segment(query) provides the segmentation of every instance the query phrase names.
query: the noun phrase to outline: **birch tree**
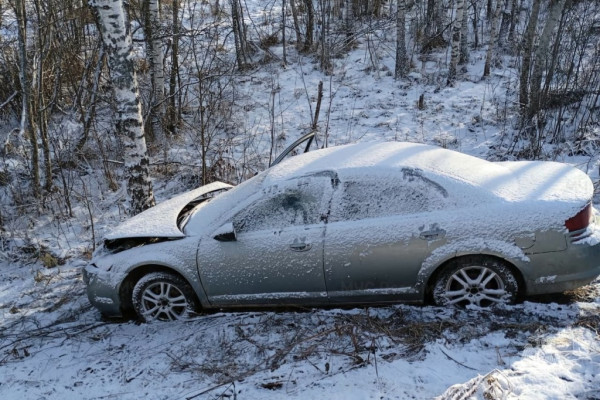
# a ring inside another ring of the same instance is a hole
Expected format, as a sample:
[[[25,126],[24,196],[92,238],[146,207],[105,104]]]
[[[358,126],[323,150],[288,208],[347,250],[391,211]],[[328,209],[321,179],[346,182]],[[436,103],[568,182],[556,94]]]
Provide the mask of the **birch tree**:
[[[502,6],[502,0],[496,0],[496,5],[495,10],[492,15],[490,26],[490,32],[488,40],[488,47],[486,55],[486,59],[484,67],[483,77],[488,77],[490,74],[491,64],[494,52],[494,49],[496,42],[498,34],[498,22],[500,13]]]
[[[462,65],[468,63],[469,59],[468,38],[468,21],[469,17],[468,12],[468,5],[466,0],[462,0],[464,1],[463,10],[463,15],[461,20],[460,41],[460,51],[459,64]]]
[[[164,85],[165,87],[164,76],[162,42],[160,38],[160,28],[161,24],[160,15],[160,9],[158,0],[147,0],[146,27],[146,35],[148,54],[149,61],[150,59],[152,88],[151,121],[153,136],[162,140],[163,134],[162,124],[165,114],[165,98]]]
[[[534,64],[531,76],[528,115],[529,120],[539,111],[541,103],[540,92],[543,72],[546,66],[547,56],[549,49],[552,34],[558,23],[565,1],[566,0],[551,0],[548,12],[548,16],[542,32],[539,38],[538,45],[535,52]]]
[[[32,102],[32,117],[36,120],[34,125],[37,138],[41,139],[44,162],[43,168],[44,174],[44,190],[49,193],[52,189],[52,160],[50,154],[50,149],[48,133],[48,112],[50,108],[45,95],[46,85],[44,66],[46,59],[49,55],[50,44],[53,40],[54,32],[53,25],[47,20],[40,0],[35,0],[33,3],[36,17],[37,19],[36,36],[37,47],[31,82]]]
[[[301,44],[301,34],[299,22],[298,12],[295,0],[289,0],[292,16],[294,28],[296,39],[296,48],[300,50]]]
[[[532,11],[525,32],[523,40],[523,56],[520,77],[520,92],[519,99],[521,110],[525,110],[528,104],[529,100],[528,84],[532,55],[533,45],[539,14],[541,0],[533,0]]]
[[[15,0],[14,5],[14,10],[17,23],[17,34],[19,67],[19,78],[21,89],[21,96],[22,102],[21,111],[20,134],[22,138],[29,138],[31,146],[31,160],[32,190],[34,197],[39,198],[41,195],[40,184],[38,143],[36,134],[32,127],[31,102],[31,87],[28,73],[29,63],[27,53],[27,17],[25,4],[25,0]]]
[[[406,0],[397,0],[397,7],[396,28],[397,32],[396,49],[395,72],[395,78],[397,79],[405,77],[408,71],[408,61],[405,36],[406,20]]]
[[[455,20],[452,29],[451,55],[451,59],[450,64],[447,82],[447,85],[452,86],[454,85],[456,78],[456,71],[460,56],[460,43],[462,23],[464,12],[465,0],[458,0]]]
[[[238,67],[241,70],[245,69],[248,65],[249,54],[248,53],[248,48],[244,24],[243,9],[239,1],[240,0],[230,0],[231,8],[232,24],[234,36],[234,40],[236,52],[236,56]]]
[[[179,0],[174,0],[172,7],[172,34],[171,57],[171,68],[169,78],[169,94],[167,114],[167,129],[171,135],[175,135],[177,132],[177,126],[179,122],[176,99],[178,91],[177,85],[179,72],[179,33],[180,29],[179,24]]]
[[[125,21],[125,15],[122,0],[90,0],[90,5],[95,14],[106,52],[108,56],[108,62],[116,105],[116,133],[121,136],[124,147],[124,161],[125,171],[128,177],[127,190],[130,203],[130,213],[136,214],[154,205],[154,198],[152,186],[149,176],[149,162],[146,147],[138,88],[132,56],[132,42],[130,33]]]

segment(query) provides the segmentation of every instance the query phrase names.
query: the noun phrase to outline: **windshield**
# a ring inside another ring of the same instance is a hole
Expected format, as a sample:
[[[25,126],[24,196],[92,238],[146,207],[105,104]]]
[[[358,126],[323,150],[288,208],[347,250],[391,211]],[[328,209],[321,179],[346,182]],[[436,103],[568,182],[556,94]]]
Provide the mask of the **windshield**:
[[[202,229],[210,225],[217,219],[221,218],[222,215],[234,209],[259,190],[267,174],[268,170],[262,172],[219,196],[216,201],[204,202],[200,203],[189,212],[189,216],[181,224],[182,231],[187,235],[194,235],[199,234]]]

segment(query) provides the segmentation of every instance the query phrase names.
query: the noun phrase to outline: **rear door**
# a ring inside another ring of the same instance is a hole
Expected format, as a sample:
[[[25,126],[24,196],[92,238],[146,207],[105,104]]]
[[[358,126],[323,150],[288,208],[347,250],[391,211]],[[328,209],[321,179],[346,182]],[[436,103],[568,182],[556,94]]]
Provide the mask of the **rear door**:
[[[434,222],[432,211],[443,209],[449,201],[447,191],[435,182],[423,176],[419,170],[405,168],[388,174],[342,178],[339,189],[334,193],[329,221],[326,230],[324,267],[328,294],[331,302],[345,302],[418,300],[422,297],[415,288],[418,273],[425,258],[436,248],[445,243],[445,229]]]

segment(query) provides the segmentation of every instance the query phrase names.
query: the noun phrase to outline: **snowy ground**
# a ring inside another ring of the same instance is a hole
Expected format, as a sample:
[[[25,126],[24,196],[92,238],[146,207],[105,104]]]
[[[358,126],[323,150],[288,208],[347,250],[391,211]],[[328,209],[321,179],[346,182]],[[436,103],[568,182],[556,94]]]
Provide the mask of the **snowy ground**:
[[[335,399],[402,399],[453,398],[600,399],[600,280],[576,293],[520,304],[489,312],[400,305],[374,308],[316,310],[252,311],[203,315],[187,322],[139,324],[129,321],[106,321],[88,304],[80,276],[80,260],[34,275],[29,267],[0,263],[0,398],[5,399],[193,399],[235,398],[240,399],[320,398]]]
[[[91,250],[92,232],[97,240],[122,217],[123,188],[113,193],[91,175],[74,210],[75,219],[29,214],[10,225],[10,246],[0,248],[0,399],[277,399],[426,399],[440,396],[444,399],[600,399],[600,280],[574,294],[555,296],[487,312],[398,305],[378,308],[256,311],[202,315],[190,322],[139,324],[129,321],[105,321],[88,303],[80,273]],[[430,60],[419,60],[415,54],[410,78],[398,82],[393,79],[393,51],[389,46],[363,42],[345,58],[336,59],[333,77],[320,74],[312,59],[288,50],[288,68],[268,64],[239,80],[237,89],[245,105],[232,122],[240,134],[221,148],[235,163],[249,162],[248,154],[268,154],[272,131],[277,139],[276,151],[308,130],[319,80],[324,81],[324,94],[319,125],[321,134],[328,130],[330,145],[369,140],[400,140],[435,144],[485,158],[501,159],[508,148],[524,145],[507,140],[515,118],[514,95],[516,72],[507,60],[493,71],[493,78],[482,82],[483,51],[473,51],[468,69],[455,88],[446,88],[442,72],[448,54],[434,54]],[[568,142],[546,149],[542,157],[576,165],[597,182],[599,159],[595,147],[571,149]],[[198,140],[191,131],[173,147],[168,158],[178,163],[199,165]],[[186,189],[184,175],[171,176],[154,171],[156,196],[160,201]],[[26,250],[29,243],[39,244],[66,263],[44,268],[44,254],[14,254]],[[417,110],[417,100],[423,93],[426,108]],[[277,55],[282,49],[275,47],[270,50]],[[90,213],[96,225],[91,228]]]

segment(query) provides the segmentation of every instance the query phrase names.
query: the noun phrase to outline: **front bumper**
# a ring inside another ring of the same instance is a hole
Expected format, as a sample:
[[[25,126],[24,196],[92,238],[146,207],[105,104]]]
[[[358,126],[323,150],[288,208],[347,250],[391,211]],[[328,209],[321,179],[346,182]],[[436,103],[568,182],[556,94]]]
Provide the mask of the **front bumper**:
[[[83,271],[83,279],[87,287],[87,293],[90,303],[100,311],[104,315],[114,317],[122,316],[121,303],[119,295],[119,288],[123,278],[112,272],[100,269],[95,264],[88,264]]]

